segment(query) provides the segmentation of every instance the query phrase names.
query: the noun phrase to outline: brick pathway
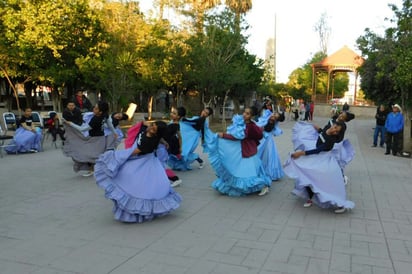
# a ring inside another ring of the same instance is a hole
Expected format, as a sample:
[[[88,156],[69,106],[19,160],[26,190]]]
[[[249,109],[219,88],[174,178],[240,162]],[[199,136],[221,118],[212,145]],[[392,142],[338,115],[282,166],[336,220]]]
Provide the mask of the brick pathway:
[[[350,179],[347,189],[349,198],[356,203],[356,208],[349,213],[338,215],[329,210],[302,207],[303,201],[290,194],[294,182],[287,178],[274,183],[270,193],[263,197],[253,196],[234,198],[220,195],[209,186],[215,176],[206,160],[205,168],[191,171],[178,173],[184,183],[176,189],[184,199],[179,209],[166,217],[142,224],[125,224],[114,221],[111,211],[112,203],[104,198],[103,191],[97,187],[92,178],[86,178],[76,175],[72,170],[71,159],[64,157],[60,151],[47,142],[43,153],[22,155],[6,155],[0,162],[0,274],[48,273],[159,273],[192,274],[211,273],[215,274],[270,273],[412,273],[412,170],[411,159],[384,155],[383,148],[371,148],[374,120],[354,120],[349,123],[347,135],[356,150],[355,160],[345,170]],[[276,139],[281,158],[285,159],[291,149],[291,129],[294,122],[282,123],[284,134]],[[316,124],[323,125],[327,120],[319,117]]]

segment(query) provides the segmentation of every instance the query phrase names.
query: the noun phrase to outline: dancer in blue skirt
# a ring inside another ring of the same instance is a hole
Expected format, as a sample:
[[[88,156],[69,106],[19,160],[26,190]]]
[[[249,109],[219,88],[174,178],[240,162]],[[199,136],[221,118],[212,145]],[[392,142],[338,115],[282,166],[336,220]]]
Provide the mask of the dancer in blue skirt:
[[[240,115],[235,115],[232,120],[232,125],[227,128],[227,132],[214,134],[208,128],[205,132],[205,143],[209,157],[210,164],[215,171],[218,178],[212,183],[212,187],[221,193],[231,196],[242,196],[253,193],[258,193],[264,196],[271,184],[271,179],[266,175],[257,151],[258,145],[263,136],[262,129],[258,127],[252,119],[257,113],[256,107],[249,107],[244,110],[243,117]]]
[[[272,181],[276,181],[280,179],[284,176],[282,165],[274,138],[274,136],[279,136],[284,133],[279,126],[279,122],[283,121],[282,117],[284,117],[277,112],[273,112],[268,109],[266,109],[258,120],[257,124],[263,128],[263,137],[258,147],[258,154],[261,160],[266,173],[270,177]]]
[[[191,164],[196,161],[199,163],[199,168],[204,168],[204,162],[195,151],[199,144],[199,139],[204,140],[204,135],[205,127],[207,127],[208,121],[208,117],[213,114],[213,108],[207,107],[201,111],[200,116],[194,116],[190,118],[184,118],[183,116],[179,124],[180,124],[180,131],[182,139],[182,151],[180,157],[169,157],[168,165],[171,169],[184,171],[192,169]]]
[[[142,122],[140,126],[139,131],[132,146],[124,150],[108,151],[101,155],[96,162],[95,169],[95,177],[97,185],[105,190],[105,197],[113,201],[114,204],[113,211],[115,219],[124,222],[135,222],[140,223],[152,220],[153,218],[165,215],[178,208],[181,202],[181,196],[173,190],[162,164],[157,157],[155,152],[166,130],[166,124],[160,120],[153,122]]]

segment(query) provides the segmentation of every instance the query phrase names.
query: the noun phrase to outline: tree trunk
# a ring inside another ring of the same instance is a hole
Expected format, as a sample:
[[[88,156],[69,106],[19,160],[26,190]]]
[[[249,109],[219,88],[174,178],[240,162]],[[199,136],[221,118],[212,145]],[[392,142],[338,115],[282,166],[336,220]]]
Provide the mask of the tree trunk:
[[[60,92],[59,91],[59,87],[55,86],[53,88],[52,86],[51,97],[52,101],[53,109],[54,110],[58,112],[62,112],[62,96]]]
[[[21,113],[21,109],[19,99],[18,93],[16,89],[14,84],[9,77],[9,76],[6,70],[2,67],[0,67],[1,70],[5,76],[11,89],[13,90],[14,95],[16,99],[17,108],[19,112],[19,116]],[[12,99],[9,106],[9,110],[11,110],[12,106]]]
[[[223,102],[222,111],[222,128],[225,129],[227,125],[226,120],[225,113],[226,115],[226,103],[228,99],[228,96],[230,92],[230,89],[228,89],[225,94]]]
[[[412,131],[411,126],[412,123],[411,118],[409,114],[410,113],[407,109],[405,112],[404,110],[404,122],[403,141],[403,150],[408,152],[412,152]]]
[[[153,96],[150,96],[148,102],[148,120],[152,120],[152,110],[153,100]]]

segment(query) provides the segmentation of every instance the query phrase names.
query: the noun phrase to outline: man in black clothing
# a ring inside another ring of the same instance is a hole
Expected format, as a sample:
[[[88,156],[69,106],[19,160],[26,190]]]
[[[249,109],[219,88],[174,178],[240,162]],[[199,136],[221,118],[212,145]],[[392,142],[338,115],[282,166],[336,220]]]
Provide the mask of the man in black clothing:
[[[376,120],[376,124],[373,139],[373,143],[372,147],[376,147],[378,142],[378,137],[380,134],[380,147],[384,147],[385,139],[385,132],[386,134],[385,125],[386,119],[388,112],[386,111],[385,107],[382,103],[377,109],[376,115],[375,116]]]
[[[72,122],[77,125],[81,125],[83,122],[83,120],[81,112],[75,105],[76,104],[72,101],[69,101],[65,110],[63,111],[63,115],[62,115],[65,120],[68,121]]]

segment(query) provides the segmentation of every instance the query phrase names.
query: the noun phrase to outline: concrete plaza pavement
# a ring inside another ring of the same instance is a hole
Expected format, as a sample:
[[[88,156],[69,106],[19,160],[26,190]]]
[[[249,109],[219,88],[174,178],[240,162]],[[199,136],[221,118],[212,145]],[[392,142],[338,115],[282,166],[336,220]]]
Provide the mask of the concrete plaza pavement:
[[[303,201],[290,194],[294,184],[293,180],[286,178],[274,183],[269,194],[262,197],[255,195],[237,198],[220,195],[209,186],[215,177],[207,160],[204,169],[198,169],[195,163],[191,172],[177,172],[184,184],[175,189],[182,195],[183,201],[180,208],[167,216],[142,224],[126,224],[115,221],[111,212],[112,202],[104,198],[103,190],[97,187],[92,177],[85,178],[73,172],[71,159],[63,156],[60,149],[56,149],[46,140],[44,152],[24,155],[6,155],[0,159],[0,274],[99,273],[116,273],[195,274],[208,273],[212,274],[327,273],[412,273],[412,170],[411,159],[386,155],[383,148],[371,148],[374,120],[355,119],[349,123],[346,135],[356,149],[356,156],[346,169],[346,174],[350,179],[347,187],[348,198],[356,203],[355,209],[344,214],[334,214],[332,210],[320,209],[316,207],[302,208]],[[281,160],[285,160],[292,148],[291,131],[294,122],[288,121],[281,124],[284,134],[276,138]],[[327,118],[316,118],[314,122],[320,125],[326,124]]]

